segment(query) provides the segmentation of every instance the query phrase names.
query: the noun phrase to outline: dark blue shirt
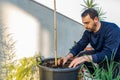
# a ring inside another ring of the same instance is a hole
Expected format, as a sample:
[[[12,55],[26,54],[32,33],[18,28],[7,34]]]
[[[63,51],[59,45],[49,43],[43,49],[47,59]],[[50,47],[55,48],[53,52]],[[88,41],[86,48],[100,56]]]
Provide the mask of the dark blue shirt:
[[[89,42],[90,44],[94,49],[96,53],[92,55],[93,61],[93,62],[98,63],[104,60],[104,59],[106,55],[109,61],[113,55],[111,54],[114,54],[115,55],[114,60],[116,61],[120,61],[120,29],[116,24],[108,22],[101,21],[101,26],[98,32],[94,33],[92,32],[90,32],[86,30],[85,31],[82,37],[77,43],[77,45],[76,45],[72,48],[70,52],[75,56],[76,55],[81,51],[85,49],[84,48],[88,45]]]

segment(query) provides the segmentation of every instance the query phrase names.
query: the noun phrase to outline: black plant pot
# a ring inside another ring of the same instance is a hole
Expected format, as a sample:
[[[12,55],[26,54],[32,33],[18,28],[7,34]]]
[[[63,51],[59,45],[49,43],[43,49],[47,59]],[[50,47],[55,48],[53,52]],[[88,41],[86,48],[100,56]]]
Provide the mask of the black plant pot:
[[[37,66],[39,67],[39,70],[40,80],[78,80],[78,73],[80,69],[81,65],[76,66],[78,67],[72,68],[52,68],[41,65]],[[54,58],[50,58],[49,59],[45,59],[41,62],[51,61],[49,60],[54,60]]]

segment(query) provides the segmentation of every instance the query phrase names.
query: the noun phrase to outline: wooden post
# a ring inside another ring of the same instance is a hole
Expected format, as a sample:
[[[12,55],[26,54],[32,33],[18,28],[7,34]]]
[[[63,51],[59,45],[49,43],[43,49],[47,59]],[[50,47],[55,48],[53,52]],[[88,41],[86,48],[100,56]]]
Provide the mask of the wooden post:
[[[56,0],[54,0],[54,52],[55,62],[55,66],[57,66],[57,30],[56,17]]]

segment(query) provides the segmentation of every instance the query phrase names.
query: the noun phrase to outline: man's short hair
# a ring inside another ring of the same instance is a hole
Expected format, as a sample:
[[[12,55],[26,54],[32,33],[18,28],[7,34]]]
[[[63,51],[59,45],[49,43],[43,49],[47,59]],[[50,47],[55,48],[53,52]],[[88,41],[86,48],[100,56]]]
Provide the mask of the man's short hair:
[[[93,18],[98,17],[98,13],[97,10],[96,10],[92,8],[88,8],[88,9],[84,11],[81,15],[81,17],[84,17],[88,15],[89,13],[90,18],[95,19]]]

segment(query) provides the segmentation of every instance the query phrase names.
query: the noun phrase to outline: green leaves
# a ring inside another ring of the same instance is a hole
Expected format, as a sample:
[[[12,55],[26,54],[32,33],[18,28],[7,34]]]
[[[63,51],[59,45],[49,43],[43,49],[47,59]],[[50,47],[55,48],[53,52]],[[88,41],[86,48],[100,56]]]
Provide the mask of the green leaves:
[[[98,5],[95,3],[94,4],[94,0],[82,0],[84,1],[84,5],[82,4],[80,5],[84,7],[83,10],[90,8],[91,8],[95,7],[94,8]]]
[[[15,46],[14,48],[15,41],[13,40],[13,36],[10,32],[9,34],[9,29],[2,24],[0,24],[0,80],[6,79],[8,69],[7,71],[7,69],[8,65],[7,64],[11,64],[13,63],[13,61],[15,54]],[[11,66],[9,65],[11,68],[10,69],[14,66]]]
[[[8,68],[8,72],[9,70],[8,75],[8,79],[6,80],[15,80],[13,79],[18,80],[35,80],[34,77],[34,76],[36,72],[37,65],[36,58],[34,57],[25,58],[27,57],[20,59],[19,61],[14,63],[15,64],[10,64]]]
[[[83,10],[85,10],[89,8],[93,8],[97,10],[98,12],[99,18],[100,20],[104,20],[106,17],[103,16],[107,13],[105,12],[103,12],[102,8],[97,6],[99,5],[96,3],[95,4],[95,0],[83,0],[84,2],[85,3],[80,5],[83,6]]]
[[[117,69],[120,65],[120,63],[116,63],[115,61],[111,61],[109,64],[107,57],[105,60],[106,60],[106,69],[102,68],[104,67],[99,67],[98,65],[94,66],[93,64],[93,67],[95,71],[93,74],[90,73],[86,66],[83,67],[85,67],[87,71],[85,72],[87,72],[89,76],[87,76],[83,74],[85,79],[85,77],[87,77],[91,78],[93,80],[119,80],[120,78],[120,72],[116,73],[117,71]],[[101,64],[99,65],[103,65],[105,64]],[[94,64],[93,61],[92,63]],[[119,67],[119,69],[120,69],[120,68]]]

